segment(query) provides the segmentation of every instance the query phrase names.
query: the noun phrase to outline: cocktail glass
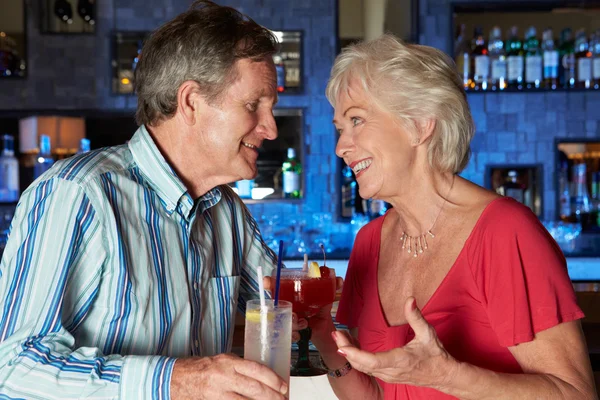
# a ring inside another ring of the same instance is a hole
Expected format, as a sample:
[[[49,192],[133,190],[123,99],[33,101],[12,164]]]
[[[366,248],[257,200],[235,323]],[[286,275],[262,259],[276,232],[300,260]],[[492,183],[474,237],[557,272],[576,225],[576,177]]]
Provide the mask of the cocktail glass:
[[[308,319],[316,315],[323,307],[333,303],[335,298],[336,288],[336,280],[335,271],[332,269],[321,267],[321,278],[310,278],[307,272],[301,269],[285,268],[281,270],[279,294],[279,299],[291,302],[293,311],[300,318]],[[309,343],[312,333],[310,327],[300,331],[300,339],[298,343],[298,358],[296,363],[291,367],[291,376],[313,376],[326,374],[328,372],[321,368],[314,367],[309,360]]]
[[[289,386],[290,380],[291,344],[292,326],[292,303],[280,300],[276,307],[273,300],[265,300],[265,308],[261,310],[260,300],[251,300],[247,302],[244,343],[244,359],[260,363],[270,368],[282,378]]]

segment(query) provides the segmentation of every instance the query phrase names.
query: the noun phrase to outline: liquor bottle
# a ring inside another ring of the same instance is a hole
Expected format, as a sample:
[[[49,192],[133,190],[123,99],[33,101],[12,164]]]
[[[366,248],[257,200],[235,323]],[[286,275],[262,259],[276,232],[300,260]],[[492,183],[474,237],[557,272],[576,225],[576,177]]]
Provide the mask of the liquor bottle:
[[[593,215],[592,221],[596,229],[600,228],[600,171],[592,172],[592,180],[591,191]]]
[[[77,154],[82,154],[90,151],[90,140],[86,138],[82,138],[81,140],[80,138],[79,150],[78,148]]]
[[[497,193],[503,196],[511,197],[516,200],[525,205],[525,186],[518,182],[518,172],[510,169],[504,183],[496,189]]]
[[[454,58],[457,69],[457,71],[461,77],[465,90],[472,89],[473,84],[470,66],[470,48],[469,43],[466,38],[466,24],[461,24],[457,29],[457,33],[454,45]]]
[[[286,75],[285,66],[282,57],[278,54],[273,55],[273,60],[275,65],[277,81],[277,92],[284,92],[286,85],[286,79],[285,81]]]
[[[576,87],[588,89],[592,87],[592,55],[589,49],[589,45],[584,28],[577,30],[575,45],[575,52],[576,64],[577,78]]]
[[[355,211],[356,204],[357,190],[357,183],[354,177],[352,169],[348,166],[345,166],[342,171],[342,177],[341,198],[342,202],[341,207],[341,213],[342,217],[352,217]]]
[[[559,211],[560,219],[567,223],[571,214],[571,203],[570,188],[568,176],[568,161],[563,161],[560,166],[558,173],[559,197]]]
[[[3,135],[3,149],[0,158],[0,202],[17,202],[19,195],[19,164],[17,159],[14,154],[14,138],[10,135]]]
[[[572,36],[572,32],[570,28],[565,28],[561,33],[559,45],[559,53],[560,59],[559,74],[561,86],[564,88],[571,88],[575,87],[576,78],[575,74],[576,62],[575,64],[574,43]]]
[[[541,87],[543,76],[543,64],[539,41],[536,35],[536,28],[532,26],[526,31],[524,46],[523,44],[525,55],[525,84],[528,89],[537,89]]]
[[[504,44],[501,37],[501,32],[500,27],[496,26],[491,29],[488,45],[488,52],[491,66],[490,83],[491,90],[503,90],[506,86],[507,69],[506,58],[504,50]]]
[[[476,90],[487,90],[488,86],[489,72],[490,67],[488,51],[484,38],[481,27],[476,27],[474,31],[474,36],[472,42],[472,48],[471,57],[472,61],[471,68],[473,71],[473,78],[474,84],[473,88]]]
[[[301,163],[296,158],[296,154],[294,148],[287,148],[287,159],[282,163],[283,186],[284,198],[301,198],[300,182],[300,178],[302,171]]]
[[[523,86],[524,59],[523,58],[523,42],[518,36],[518,28],[514,25],[510,30],[509,38],[506,43],[506,49],[508,69],[507,78],[509,87],[521,90]]]
[[[593,34],[593,38],[590,44],[590,49],[592,53],[592,58],[593,80],[593,89],[600,89],[600,28]]]
[[[555,46],[552,28],[547,28],[543,33],[542,49],[543,55],[544,87],[554,90],[558,87],[559,83],[558,77],[559,75],[559,54]]]
[[[54,161],[51,155],[51,146],[50,137],[46,135],[40,135],[40,147],[38,155],[35,161],[33,172],[33,179],[36,179],[40,176],[51,167]]]
[[[588,194],[587,183],[587,167],[586,163],[582,162],[573,166],[573,195],[571,205],[572,205],[571,214],[571,220],[581,223],[582,227],[582,230],[588,230],[592,222],[591,209],[591,200]]]

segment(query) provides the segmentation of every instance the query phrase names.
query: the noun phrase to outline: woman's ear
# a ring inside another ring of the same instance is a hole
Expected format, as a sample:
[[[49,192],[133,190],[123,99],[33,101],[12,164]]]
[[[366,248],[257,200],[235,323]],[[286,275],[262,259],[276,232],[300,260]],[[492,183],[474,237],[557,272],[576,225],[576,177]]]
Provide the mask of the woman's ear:
[[[417,125],[418,129],[418,134],[414,138],[412,144],[416,146],[428,140],[432,135],[435,129],[436,123],[435,119],[425,119],[420,121]]]

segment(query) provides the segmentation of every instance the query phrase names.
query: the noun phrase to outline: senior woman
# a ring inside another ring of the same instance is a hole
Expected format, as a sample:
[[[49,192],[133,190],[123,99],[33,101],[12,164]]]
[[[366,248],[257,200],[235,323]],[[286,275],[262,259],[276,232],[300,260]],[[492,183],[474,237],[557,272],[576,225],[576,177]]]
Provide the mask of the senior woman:
[[[593,377],[579,320],[583,317],[570,282],[562,252],[529,209],[509,198],[500,197],[458,176],[467,165],[474,128],[465,93],[452,61],[444,53],[431,47],[405,44],[388,34],[377,39],[347,48],[336,60],[326,92],[335,110],[334,123],[339,134],[336,152],[355,172],[361,197],[382,199],[394,206],[386,214],[363,227],[356,238],[336,319],[351,328],[353,339],[335,330],[331,320],[324,317],[310,321],[314,342],[331,372],[330,383],[340,399],[443,399],[456,397],[467,399],[596,399]]]

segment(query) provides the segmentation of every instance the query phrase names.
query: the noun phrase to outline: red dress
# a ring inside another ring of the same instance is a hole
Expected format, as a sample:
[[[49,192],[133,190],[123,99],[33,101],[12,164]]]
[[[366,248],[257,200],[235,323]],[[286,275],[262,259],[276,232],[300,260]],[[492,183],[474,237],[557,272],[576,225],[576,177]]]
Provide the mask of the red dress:
[[[428,302],[420,307],[425,318],[435,329],[441,341],[449,353],[458,360],[499,372],[522,373],[521,367],[506,347],[533,340],[536,333],[562,323],[585,317],[577,304],[562,252],[535,216],[528,208],[509,198],[501,198],[491,202],[482,213],[453,265]],[[415,337],[409,325],[389,326],[384,316],[379,299],[377,276],[383,216],[366,225],[358,234],[352,252],[336,319],[351,328],[358,327],[361,349],[372,352],[387,351],[405,345]],[[384,391],[386,400],[399,399],[448,399],[453,397],[433,389],[397,384],[389,384],[378,380]]]

